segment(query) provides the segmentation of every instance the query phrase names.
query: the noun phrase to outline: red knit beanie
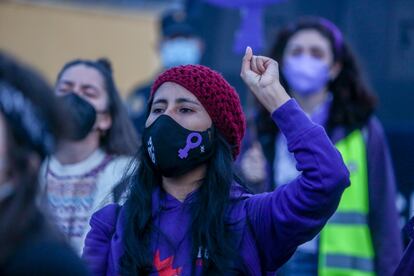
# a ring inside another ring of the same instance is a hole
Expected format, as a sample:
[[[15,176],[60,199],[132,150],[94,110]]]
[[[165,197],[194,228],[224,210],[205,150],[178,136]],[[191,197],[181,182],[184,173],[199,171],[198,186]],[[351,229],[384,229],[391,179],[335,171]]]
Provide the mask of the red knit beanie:
[[[185,65],[171,68],[162,73],[154,82],[151,93],[151,99],[159,87],[166,82],[173,82],[182,86],[195,95],[209,114],[215,127],[224,137],[232,148],[233,158],[236,158],[240,151],[240,146],[245,130],[245,118],[242,109],[239,96],[233,87],[217,72],[207,67],[200,65]]]

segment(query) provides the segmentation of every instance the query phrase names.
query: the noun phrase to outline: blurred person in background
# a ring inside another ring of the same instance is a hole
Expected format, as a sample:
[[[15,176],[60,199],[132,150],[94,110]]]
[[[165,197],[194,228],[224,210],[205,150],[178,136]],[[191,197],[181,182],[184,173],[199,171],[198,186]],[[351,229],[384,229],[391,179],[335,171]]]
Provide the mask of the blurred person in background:
[[[392,164],[383,129],[374,112],[377,100],[363,80],[355,59],[338,28],[328,20],[320,18],[305,18],[283,28],[277,37],[270,56],[280,62],[282,82],[312,120],[325,128],[331,140],[340,151],[351,173],[351,186],[345,191],[337,211],[317,238],[300,246],[294,256],[281,270],[278,275],[288,276],[337,275],[391,275],[399,261],[402,251],[402,242],[396,207],[396,186]],[[267,155],[269,164],[273,164],[273,174],[275,185],[279,186],[292,180],[300,173],[292,153],[288,151],[286,139],[268,119],[263,109],[262,115],[258,116],[258,133],[265,151],[273,154]]]
[[[126,187],[122,185],[118,185],[134,155],[138,149],[138,141],[132,124],[122,103],[113,78],[111,66],[108,60],[100,59],[96,61],[90,60],[73,60],[64,65],[57,78],[55,93],[61,99],[68,110],[65,115],[66,119],[71,122],[72,127],[68,135],[59,141],[56,152],[48,158],[44,165],[42,176],[49,206],[58,225],[78,252],[82,252],[84,236],[89,228],[88,222],[93,211],[104,204],[111,202],[118,202],[125,191]]]
[[[204,50],[204,44],[202,39],[197,33],[195,28],[192,23],[185,10],[179,9],[171,9],[162,14],[159,24],[159,41],[157,49],[157,54],[160,59],[162,68],[159,70],[162,71],[175,66],[190,64],[200,64]],[[134,88],[127,101],[129,113],[132,120],[139,136],[141,135],[144,128],[145,119],[145,109],[150,93],[151,88],[153,81],[147,83]]]
[[[268,164],[261,145],[257,137],[257,133],[254,122],[254,118],[250,119],[247,115],[247,120],[246,133],[242,141],[241,150],[240,154],[235,163],[236,174],[240,176],[241,180],[253,194],[270,191],[272,182],[268,176],[269,170],[269,164]]]
[[[37,204],[37,196],[39,191],[38,174],[42,160],[51,153],[54,148],[56,135],[60,134],[65,123],[52,91],[45,81],[33,70],[23,65],[4,53],[0,52],[0,275],[87,275],[86,268],[76,254],[64,241],[64,237],[47,221],[46,217]]]

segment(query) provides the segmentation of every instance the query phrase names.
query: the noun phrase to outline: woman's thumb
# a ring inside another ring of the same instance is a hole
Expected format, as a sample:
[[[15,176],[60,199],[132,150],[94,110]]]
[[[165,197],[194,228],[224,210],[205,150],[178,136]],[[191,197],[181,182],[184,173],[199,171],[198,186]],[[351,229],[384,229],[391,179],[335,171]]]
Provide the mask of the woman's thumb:
[[[251,47],[247,46],[246,49],[245,54],[242,61],[242,73],[245,72],[250,71],[250,66],[251,60],[253,56],[253,52],[251,48]]]

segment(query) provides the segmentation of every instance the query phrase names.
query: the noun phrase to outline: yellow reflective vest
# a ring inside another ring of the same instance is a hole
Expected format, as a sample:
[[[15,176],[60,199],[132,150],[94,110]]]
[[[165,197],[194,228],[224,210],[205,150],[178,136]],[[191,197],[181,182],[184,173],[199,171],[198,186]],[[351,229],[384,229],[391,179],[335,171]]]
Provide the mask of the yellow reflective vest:
[[[374,263],[374,253],[371,235],[368,223],[369,204],[367,162],[365,142],[361,130],[355,130],[346,137],[338,142],[336,146],[341,153],[345,163],[350,171],[350,179],[351,185],[347,188],[343,194],[337,210],[320,233],[319,246],[319,253],[318,276],[375,276]]]

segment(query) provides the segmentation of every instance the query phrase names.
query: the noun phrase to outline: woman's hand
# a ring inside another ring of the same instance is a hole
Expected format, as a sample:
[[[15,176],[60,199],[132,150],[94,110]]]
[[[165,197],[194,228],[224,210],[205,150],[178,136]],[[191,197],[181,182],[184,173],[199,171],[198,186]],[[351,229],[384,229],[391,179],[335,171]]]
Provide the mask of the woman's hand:
[[[271,113],[274,111],[290,99],[284,88],[282,86],[279,81],[279,74],[278,63],[272,59],[264,56],[254,56],[251,48],[247,47],[242,61],[241,72],[241,76],[246,84],[264,107]]]
[[[247,181],[253,183],[257,185],[258,183],[266,181],[266,159],[263,152],[261,145],[257,140],[252,145],[242,156],[242,158],[240,162],[240,166],[243,174]]]

